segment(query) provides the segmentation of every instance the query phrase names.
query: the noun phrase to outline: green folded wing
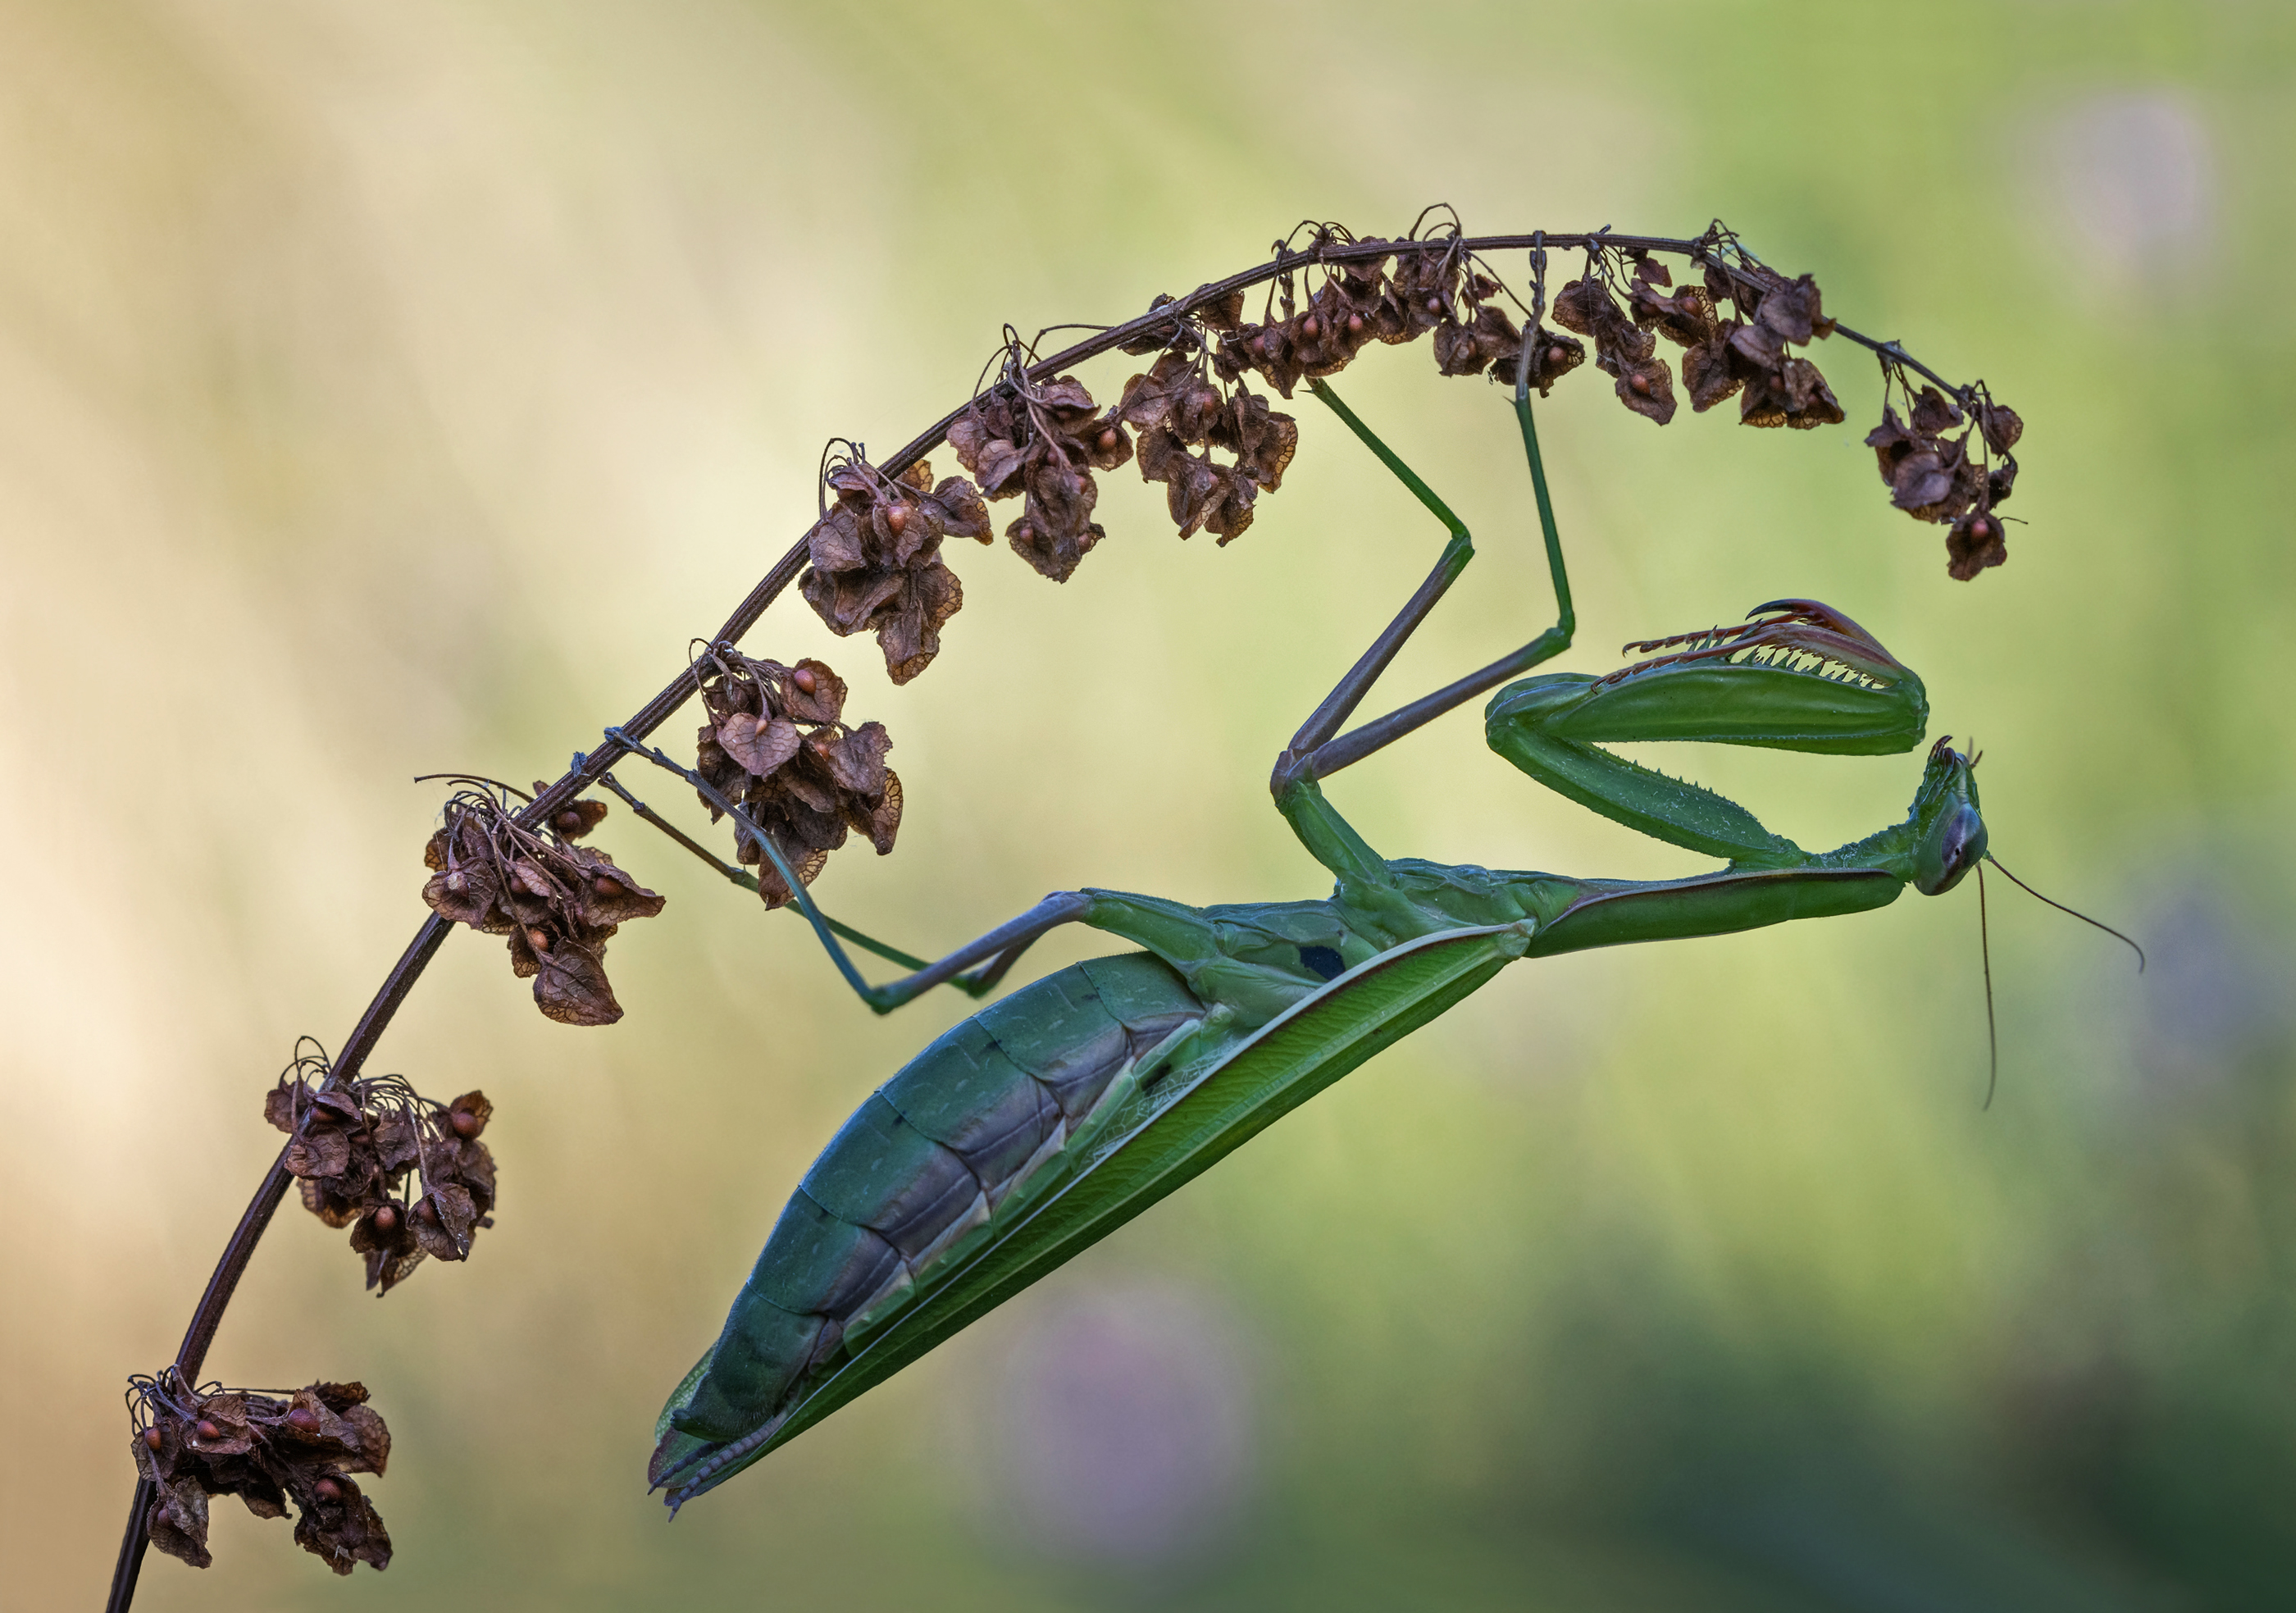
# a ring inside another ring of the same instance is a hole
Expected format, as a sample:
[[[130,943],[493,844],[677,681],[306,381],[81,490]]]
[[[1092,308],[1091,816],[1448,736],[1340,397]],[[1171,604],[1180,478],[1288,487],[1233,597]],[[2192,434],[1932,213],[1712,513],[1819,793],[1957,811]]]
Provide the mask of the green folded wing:
[[[1148,1208],[1378,1052],[1436,1018],[1526,951],[1530,927],[1521,924],[1447,931],[1407,943],[1343,974],[1250,1036],[1179,1037],[1128,1068],[1063,1148],[906,1289],[848,1324],[844,1351],[799,1383],[784,1404],[758,1427],[734,1439],[683,1433],[673,1421],[711,1364],[706,1356],[664,1409],[653,1473],[673,1508],[715,1486],[900,1369]]]

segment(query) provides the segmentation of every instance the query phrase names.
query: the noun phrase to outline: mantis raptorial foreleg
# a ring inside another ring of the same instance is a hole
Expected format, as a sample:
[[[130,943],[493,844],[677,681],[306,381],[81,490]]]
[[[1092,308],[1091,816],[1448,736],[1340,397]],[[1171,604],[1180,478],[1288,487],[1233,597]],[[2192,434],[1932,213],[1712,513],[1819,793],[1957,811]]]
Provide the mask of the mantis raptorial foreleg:
[[[1836,754],[1887,754],[1912,749],[1923,739],[1928,709],[1921,680],[1853,620],[1816,602],[1788,600],[1759,606],[1745,624],[1627,646],[1658,654],[1603,676],[1562,672],[1523,680],[1493,700],[1485,716],[1490,747],[1533,777],[1580,805],[1643,833],[1686,848],[1750,866],[1784,866],[1805,860],[1800,847],[1766,829],[1749,810],[1709,790],[1628,762],[1600,748],[1599,741],[1698,741]]]

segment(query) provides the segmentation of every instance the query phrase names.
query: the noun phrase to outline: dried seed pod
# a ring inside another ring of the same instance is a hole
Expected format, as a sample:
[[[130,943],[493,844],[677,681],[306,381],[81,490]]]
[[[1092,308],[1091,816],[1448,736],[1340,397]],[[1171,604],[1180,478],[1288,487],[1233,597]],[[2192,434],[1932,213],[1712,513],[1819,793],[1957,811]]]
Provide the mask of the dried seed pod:
[[[940,628],[962,608],[962,587],[941,557],[943,538],[955,536],[989,542],[990,521],[978,489],[961,477],[933,484],[929,465],[922,462],[897,480],[855,457],[833,465],[825,479],[837,500],[808,537],[811,567],[800,581],[800,591],[826,625],[841,636],[865,630],[876,634],[892,681],[904,684],[922,673],[939,651]],[[995,461],[1001,480],[1016,480],[1024,464],[1016,454]]]
[[[383,1472],[391,1444],[384,1421],[367,1405],[364,1385],[319,1382],[285,1396],[209,1386],[190,1392],[169,1371],[130,1380],[132,1415],[137,1426],[130,1451],[156,1494],[147,1521],[152,1545],[196,1567],[208,1568],[209,1497],[236,1494],[258,1518],[285,1517],[291,1503],[299,1511],[295,1539],[344,1574],[357,1561],[387,1568],[391,1548],[381,1519],[349,1474]]]
[[[1379,339],[1389,343],[1406,342],[1437,329],[1448,313],[1457,291],[1460,272],[1454,248],[1433,250],[1423,247],[1408,250],[1399,242],[1383,303]]]
[[[2009,499],[2013,492],[2019,463],[2013,457],[2005,457],[2003,463],[1991,468],[1988,473],[1984,501],[1988,508],[1996,507]]]
[[[608,814],[608,805],[603,801],[589,799],[570,802],[556,810],[550,818],[550,831],[563,841],[577,840],[596,828]],[[533,787],[533,794],[538,798],[549,787],[546,782],[537,780]]]
[[[751,658],[726,643],[709,651],[711,670],[701,685],[712,722],[701,730],[697,768],[711,789],[738,806],[768,836],[803,881],[808,884],[854,829],[865,835],[881,855],[892,849],[902,807],[898,779],[883,763],[892,743],[882,723],[845,724],[841,718],[847,686],[826,664],[806,660],[794,668]],[[758,868],[760,892],[769,905],[780,905],[792,896],[747,831],[736,835],[740,861]],[[594,917],[611,918],[613,899],[602,892],[592,898]],[[618,880],[620,872],[603,862],[588,870],[594,877]],[[770,730],[778,736],[770,745],[749,742],[750,736]],[[797,680],[801,673],[813,686],[807,690]]]
[[[1471,309],[1465,321],[1446,320],[1435,331],[1434,349],[1439,373],[1447,375],[1470,375],[1488,373],[1496,377],[1504,371],[1509,382],[1521,348],[1522,334],[1505,311],[1493,304],[1484,303]]]
[[[1988,494],[1990,479],[1983,467],[1968,457],[1970,430],[1953,439],[1943,439],[1917,424],[1910,428],[1886,405],[1882,422],[1865,439],[1875,451],[1882,479],[1892,487],[1892,504],[1923,520],[1954,520]],[[1917,400],[1916,413],[1931,422],[1945,421],[1948,405],[1939,397],[1924,410]]]
[[[979,476],[988,499],[1025,494],[1025,510],[1004,530],[1010,546],[1047,578],[1063,583],[1106,532],[1090,519],[1098,497],[1092,470],[1117,468],[1133,455],[1120,408],[1102,414],[1083,383],[1067,374],[1039,383],[1029,380],[1021,350],[1008,352],[1005,377],[993,391],[974,400],[948,432],[948,441],[966,467]]]
[[[1097,487],[1089,472],[1070,462],[1065,452],[1046,453],[1029,468],[1026,480],[1026,499],[1022,514],[1007,526],[1005,536],[1011,547],[1043,576],[1056,582],[1065,582],[1086,555],[1105,535],[1104,528],[1089,519],[1096,504]]]
[[[1948,575],[1957,580],[1970,581],[1982,569],[2004,564],[2007,556],[2001,519],[1980,508],[1957,520],[1948,533]]]
[[[2007,406],[1992,402],[1988,397],[1980,405],[1978,411],[1980,428],[1988,445],[1996,454],[2008,454],[2021,436],[2023,423],[2016,412]]]
[[[303,1052],[265,1101],[266,1118],[298,1134],[284,1157],[307,1207],[329,1226],[350,1226],[349,1247],[364,1258],[368,1289],[386,1293],[434,1252],[419,1232],[417,1208],[442,1192],[462,1195],[451,1206],[470,1210],[452,1229],[453,1258],[466,1258],[475,1229],[491,1225],[496,1169],[489,1149],[477,1138],[491,1117],[491,1105],[480,1091],[465,1092],[449,1105],[422,1098],[398,1076],[362,1078],[317,1091],[328,1076],[324,1055]],[[340,1135],[348,1150],[348,1167],[332,1175],[304,1175],[298,1164],[332,1165],[333,1153],[317,1156],[297,1146],[320,1135]]]
[[[1620,360],[1616,375],[1613,390],[1628,407],[1661,425],[1669,422],[1676,411],[1672,373],[1664,361],[1652,356],[1637,360]]]
[[[1677,409],[1671,369],[1655,355],[1656,337],[1628,317],[1597,273],[1591,270],[1587,277],[1568,282],[1554,299],[1554,314],[1559,323],[1593,340],[1597,367],[1613,376],[1615,395],[1629,408],[1660,425],[1669,423]]]
[[[441,916],[487,932],[506,934],[515,976],[535,978],[534,1000],[545,1014],[565,1024],[611,1024],[622,1014],[602,968],[603,944],[619,922],[660,913],[663,900],[619,872],[603,853],[570,844],[565,834],[541,835],[519,824],[499,792],[475,786],[458,792],[446,806],[446,822],[426,849],[426,863],[436,870],[424,888],[425,901]],[[578,803],[578,833],[586,833],[604,815],[603,803]],[[597,888],[600,878],[611,879],[618,889],[610,897]]]
[[[479,1211],[468,1190],[458,1183],[432,1182],[413,1207],[410,1217],[415,1240],[424,1253],[442,1261],[459,1261],[468,1257],[473,1230],[479,1219]]]
[[[1542,324],[1535,324],[1523,339],[1529,356],[1528,381],[1544,397],[1548,396],[1554,382],[1586,362],[1586,346],[1574,337],[1547,329]],[[1504,358],[1494,364],[1493,378],[1511,385],[1515,381],[1515,369],[1521,355],[1513,364]]]
[[[400,1204],[387,1201],[373,1209],[352,1227],[348,1246],[363,1257],[365,1266],[365,1286],[381,1296],[402,1281],[424,1260],[427,1252],[415,1235],[407,1209]]]
[[[1910,413],[1913,431],[1923,436],[1936,437],[1963,423],[1964,416],[1960,408],[1953,402],[1948,399],[1933,386],[1924,386],[1914,401]]]
[[[1239,385],[1225,409],[1209,423],[1204,440],[1208,446],[1234,453],[1237,468],[1250,477],[1262,492],[1273,492],[1280,487],[1284,471],[1296,453],[1299,433],[1296,421],[1292,416],[1273,411],[1265,398]]]
[[[1118,411],[1140,430],[1138,459],[1143,479],[1165,483],[1170,515],[1183,539],[1201,529],[1213,531],[1223,544],[1248,528],[1259,495],[1278,486],[1298,445],[1297,423],[1239,382],[1232,394],[1223,393],[1196,360],[1168,352],[1147,373],[1128,381]],[[1234,463],[1218,463],[1210,456],[1211,448],[1234,454]]]
[[[1637,267],[1636,275],[1628,291],[1630,316],[1639,327],[1657,332],[1687,349],[1696,348],[1711,340],[1718,327],[1713,300],[1702,287],[1690,286],[1670,294],[1664,290],[1670,282],[1655,258],[1646,258]]]
[[[492,1114],[492,1106],[482,1092],[474,1089],[455,1098],[448,1107],[449,1126],[459,1141],[465,1142],[475,1141],[482,1133]]]

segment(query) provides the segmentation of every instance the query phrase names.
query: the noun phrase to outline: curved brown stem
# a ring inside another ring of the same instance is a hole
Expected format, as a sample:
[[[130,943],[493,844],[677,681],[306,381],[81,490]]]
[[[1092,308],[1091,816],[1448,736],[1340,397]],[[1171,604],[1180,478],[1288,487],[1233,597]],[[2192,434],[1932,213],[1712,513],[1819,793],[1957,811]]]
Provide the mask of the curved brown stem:
[[[1271,258],[1087,338],[1027,368],[1025,376],[1035,382],[1165,327],[1234,293],[1313,265],[1366,261],[1410,251],[1499,251],[1598,247],[1669,252],[1712,262],[1707,240],[1623,235],[1600,231],[1573,234],[1547,233],[1468,237],[1439,236],[1426,242],[1334,242],[1298,251],[1281,250]],[[283,1148],[258,1185],[208,1281],[173,1363],[179,1380],[193,1385],[242,1274],[288,1189]],[[418,930],[337,1054],[327,1084],[332,1086],[353,1077],[453,926],[433,914]],[[535,798],[517,818],[524,825],[540,825],[629,753],[628,746],[611,737]],[[756,585],[716,635],[717,639],[740,639],[807,566],[808,536],[799,539]],[[130,1606],[146,1546],[152,1486],[139,1478],[107,1605],[110,1613],[123,1613]],[[632,740],[642,741],[677,711],[699,690],[698,674],[691,666],[619,727]],[[886,475],[898,477],[941,444],[970,399],[878,465]],[[1959,396],[1967,393],[1906,354],[1894,341],[1880,341],[1837,323],[1835,332],[1903,364]]]
[[[256,1189],[207,1282],[176,1356],[173,1368],[179,1381],[194,1385],[235,1288],[289,1187],[283,1147]],[[433,913],[427,917],[339,1050],[325,1084],[332,1088],[355,1077],[394,1015],[454,927]],[[148,1518],[154,1492],[148,1480],[138,1479],[107,1603],[110,1613],[123,1613],[130,1607],[148,1542]],[[520,815],[520,823],[537,825],[584,789],[625,752],[611,741],[559,779]],[[766,575],[719,631],[718,638],[737,639],[746,633],[804,566],[805,545],[801,541]],[[696,691],[699,684],[689,668],[620,726],[634,738],[643,738],[669,718]]]

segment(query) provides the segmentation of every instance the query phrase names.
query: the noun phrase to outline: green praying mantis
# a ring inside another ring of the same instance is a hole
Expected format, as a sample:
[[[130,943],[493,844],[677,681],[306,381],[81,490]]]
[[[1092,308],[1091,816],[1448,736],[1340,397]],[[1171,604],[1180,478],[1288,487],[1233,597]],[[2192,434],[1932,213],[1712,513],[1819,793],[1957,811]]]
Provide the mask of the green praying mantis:
[[[674,1390],[660,1417],[648,1478],[675,1513],[1092,1245],[1380,1051],[1432,1020],[1516,961],[1602,946],[1714,935],[1885,906],[1907,886],[1931,897],[1952,889],[1988,852],[1971,757],[1935,742],[1906,820],[1832,851],[1807,853],[1733,801],[1613,756],[1603,742],[1698,740],[1845,756],[1905,752],[1922,742],[1929,714],[1923,682],[1852,619],[1811,600],[1772,601],[1739,625],[1628,646],[1644,658],[1606,675],[1527,673],[1570,647],[1576,618],[1525,383],[1513,397],[1555,599],[1555,623],[1499,661],[1374,720],[1345,728],[1376,682],[1474,556],[1468,528],[1323,381],[1316,395],[1448,531],[1433,570],[1280,753],[1270,783],[1278,811],[1336,883],[1328,899],[1203,907],[1096,888],[1059,893],[957,951],[887,985],[869,986],[838,942],[840,934],[912,966],[919,962],[825,919],[773,843],[727,799],[711,799],[762,847],[848,981],[880,1013],[946,982],[982,994],[1047,929],[1079,921],[1142,950],[1073,964],[1013,993],[944,1034],[863,1103],[801,1179],[714,1342]],[[1484,721],[1490,747],[1542,783],[1622,825],[1727,864],[1720,872],[1658,882],[1588,879],[1382,857],[1325,798],[1321,780],[1493,689]],[[716,794],[675,759],[625,739],[639,753]]]

